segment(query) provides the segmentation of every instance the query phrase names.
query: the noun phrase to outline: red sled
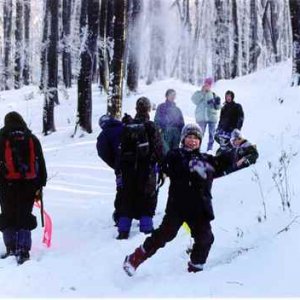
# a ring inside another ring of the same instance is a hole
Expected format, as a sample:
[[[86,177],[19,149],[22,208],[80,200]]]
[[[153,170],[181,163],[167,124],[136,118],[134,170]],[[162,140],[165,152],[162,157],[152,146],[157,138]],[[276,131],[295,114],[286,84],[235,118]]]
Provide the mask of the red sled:
[[[46,223],[41,225],[44,227],[43,239],[42,241],[48,248],[51,246],[52,234],[52,222],[51,218],[45,210],[43,208],[43,217]],[[35,202],[34,205],[36,207],[40,209],[41,209],[41,203],[39,202]]]

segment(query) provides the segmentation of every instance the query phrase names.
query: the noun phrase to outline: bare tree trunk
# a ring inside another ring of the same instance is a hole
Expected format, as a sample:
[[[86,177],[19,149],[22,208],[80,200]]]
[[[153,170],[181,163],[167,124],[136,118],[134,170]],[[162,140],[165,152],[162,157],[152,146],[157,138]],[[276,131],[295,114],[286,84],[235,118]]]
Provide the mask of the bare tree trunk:
[[[275,58],[275,62],[280,62],[281,60],[280,54],[278,50],[278,45],[277,45],[279,37],[278,17],[278,12],[279,8],[278,6],[278,2],[274,1],[270,1],[270,8],[271,28],[271,37],[273,49],[273,53]]]
[[[11,82],[11,72],[10,68],[11,56],[11,49],[12,41],[11,43],[12,27],[12,0],[5,0],[3,6],[3,13],[4,41],[4,86],[5,90],[9,90],[11,87],[10,80]]]
[[[228,22],[229,7],[228,0],[215,0],[216,17],[215,24],[215,31],[216,29],[215,38],[215,44],[214,48],[215,48],[214,52],[215,56],[214,69],[214,74],[215,80],[222,79],[229,79],[231,75],[229,61],[230,57],[229,50],[230,49],[229,44],[229,38],[230,40]]]
[[[99,84],[101,91],[104,90],[107,94],[108,90],[108,86],[109,84],[108,79],[109,69],[108,65],[107,48],[107,30],[108,8],[108,1],[110,0],[102,0],[101,3],[100,13],[99,32],[100,41],[99,52]]]
[[[50,133],[55,131],[54,118],[54,103],[59,104],[58,97],[57,85],[58,77],[58,62],[57,55],[58,33],[58,0],[48,0],[50,30],[49,43],[46,56],[47,72],[48,77],[46,83],[47,81],[47,87],[44,91],[45,95],[44,107],[43,120],[43,133],[46,135]]]
[[[125,0],[118,0],[118,9],[115,10],[114,38],[114,43],[112,63],[110,73],[110,81],[108,101],[107,112],[111,115],[117,118],[121,118],[122,112],[123,83],[124,75],[124,63],[125,41],[125,35],[126,37],[125,28],[126,19],[127,1]]]
[[[140,15],[142,8],[142,0],[131,0],[132,7],[131,12],[131,17],[129,21],[128,40],[128,52],[127,75],[127,85],[130,92],[136,92],[138,87],[139,73],[139,58],[140,50],[141,32]]]
[[[82,51],[80,56],[81,62],[81,67],[79,76],[78,81],[78,99],[77,116],[78,118],[75,131],[76,131],[78,124],[84,132],[91,133],[92,131],[92,85],[93,69],[95,62],[95,55],[97,44],[97,39],[99,24],[99,0],[89,0],[85,4],[86,0],[82,0],[81,22],[82,30],[82,44],[83,42]],[[83,29],[85,23],[87,28]]]
[[[257,0],[251,0],[250,5],[250,43],[249,56],[250,54],[249,61],[249,72],[253,72],[257,70],[257,66],[258,58],[260,54],[261,50],[259,45],[258,36],[258,9]]]
[[[41,73],[40,84],[39,88],[43,92],[47,85],[47,75],[46,77],[47,71],[47,58],[48,44],[49,20],[50,22],[49,13],[48,0],[45,0],[44,4],[43,17],[43,34],[42,38],[41,55],[40,61],[41,63]]]
[[[239,34],[237,10],[237,0],[232,0],[232,9],[233,29],[233,39],[232,37],[233,44],[233,50],[232,65],[231,78],[235,78],[235,77],[239,76],[239,38],[240,40]]]
[[[30,29],[31,9],[31,0],[25,0],[24,3],[24,53],[24,58],[23,77],[23,81],[24,85],[29,85],[30,81]]]
[[[293,67],[292,82],[292,86],[299,86],[300,84],[300,0],[289,0],[290,8],[290,12],[292,28],[293,46]]]
[[[50,26],[49,47],[47,52],[48,76],[48,88],[47,93],[50,93],[50,98],[53,98],[54,104],[59,104],[57,87],[58,83],[58,58],[57,60],[58,52],[58,38],[59,40],[58,31],[58,26],[59,22],[58,15],[58,4],[59,0],[50,0],[49,5],[49,10],[51,19],[50,23],[51,27]]]
[[[71,31],[71,22],[70,24],[71,16],[71,4],[72,6],[71,0],[63,0],[63,41],[62,39],[63,47],[63,52],[62,56],[63,64],[63,78],[64,84],[66,88],[70,88],[72,84],[72,68],[71,49],[71,43],[70,45],[71,39],[70,35]]]
[[[248,20],[249,16],[247,14],[247,9],[249,4],[248,0],[244,0],[241,11],[242,11],[241,24],[241,46],[241,74],[239,75],[245,75],[249,73],[248,64],[249,66],[249,48],[248,44],[249,40],[249,34],[247,31],[249,28]]]
[[[107,56],[109,68],[109,73],[110,71],[112,60],[113,55],[114,31],[115,22],[114,18],[115,14],[115,10],[119,9],[119,6],[117,5],[119,0],[108,0],[107,15],[107,23],[106,27],[107,27],[106,35],[107,39],[106,37]]]
[[[269,65],[272,61],[271,57],[270,59],[270,55],[272,52],[272,47],[271,30],[270,17],[269,19],[270,11],[270,1],[268,0],[264,3],[264,10],[262,18],[263,31],[264,39],[265,46],[266,46],[268,60],[267,58],[267,65]]]
[[[192,43],[192,47],[193,51],[192,52],[191,64],[190,83],[195,84],[198,78],[197,69],[196,65],[200,63],[196,60],[199,57],[197,49],[199,44],[200,36],[200,10],[199,0],[195,0],[195,26],[194,35]]]
[[[22,61],[24,53],[23,52],[23,21],[23,1],[21,0],[16,0],[16,18],[15,39],[15,57],[14,78],[14,85],[15,89],[20,89],[22,85]]]

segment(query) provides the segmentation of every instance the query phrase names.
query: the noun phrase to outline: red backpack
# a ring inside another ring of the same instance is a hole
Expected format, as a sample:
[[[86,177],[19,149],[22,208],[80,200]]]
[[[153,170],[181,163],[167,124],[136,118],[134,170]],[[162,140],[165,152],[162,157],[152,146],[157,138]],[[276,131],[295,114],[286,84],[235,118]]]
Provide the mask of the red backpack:
[[[8,138],[4,142],[4,161],[6,169],[5,179],[10,180],[31,180],[37,178],[36,165],[36,153],[33,139],[31,133],[26,133],[22,131],[14,131],[9,134]]]

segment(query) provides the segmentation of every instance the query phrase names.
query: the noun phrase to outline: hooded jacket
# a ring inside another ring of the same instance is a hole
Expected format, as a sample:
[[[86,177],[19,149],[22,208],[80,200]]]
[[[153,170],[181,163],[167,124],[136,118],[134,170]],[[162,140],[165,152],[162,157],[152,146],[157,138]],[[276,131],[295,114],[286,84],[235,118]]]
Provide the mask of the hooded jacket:
[[[119,152],[119,148],[122,131],[124,126],[121,121],[113,118],[109,118],[102,126],[102,130],[97,138],[97,142],[96,146],[99,157],[112,168],[113,168],[115,171]]]

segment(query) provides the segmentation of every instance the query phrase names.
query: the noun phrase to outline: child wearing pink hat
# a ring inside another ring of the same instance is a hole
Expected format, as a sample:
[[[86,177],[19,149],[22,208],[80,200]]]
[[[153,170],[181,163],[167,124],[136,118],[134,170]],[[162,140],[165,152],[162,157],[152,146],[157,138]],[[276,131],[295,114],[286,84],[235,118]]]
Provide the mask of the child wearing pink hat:
[[[205,134],[206,127],[208,127],[209,135],[209,139],[207,147],[207,151],[208,153],[212,152],[216,127],[219,117],[219,111],[221,108],[221,102],[220,98],[215,93],[211,91],[211,87],[214,81],[212,77],[207,77],[204,81],[204,83],[201,90],[194,93],[191,99],[196,106],[195,116],[197,124],[201,127],[203,134]]]

